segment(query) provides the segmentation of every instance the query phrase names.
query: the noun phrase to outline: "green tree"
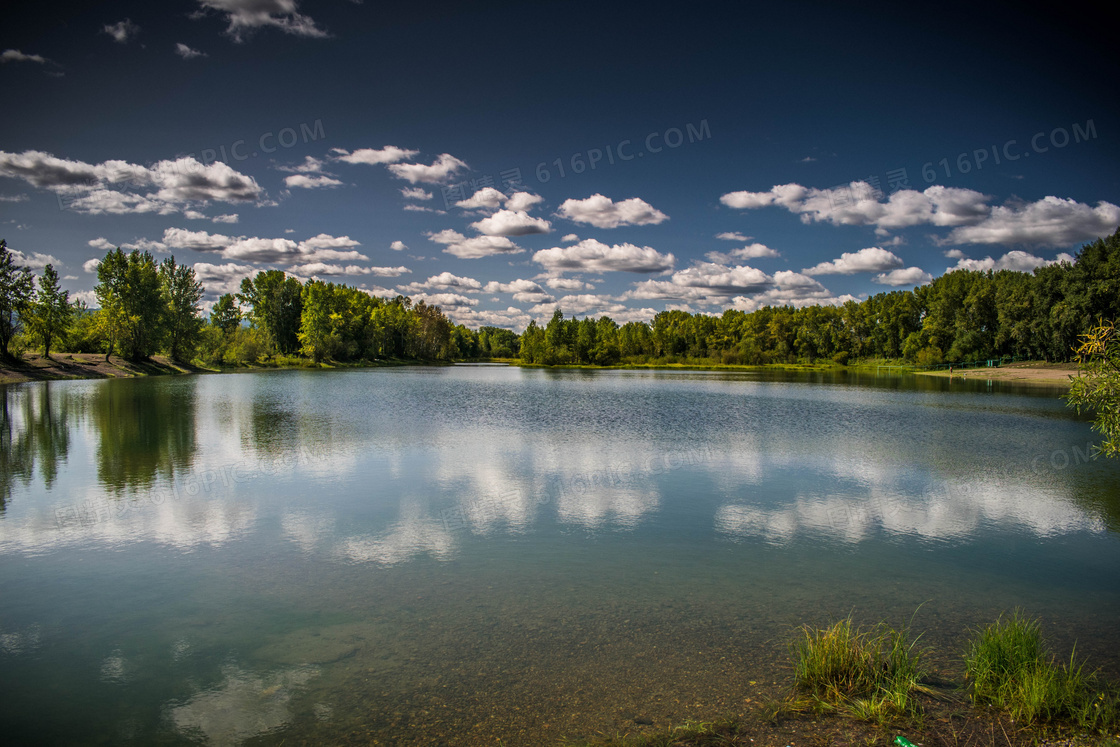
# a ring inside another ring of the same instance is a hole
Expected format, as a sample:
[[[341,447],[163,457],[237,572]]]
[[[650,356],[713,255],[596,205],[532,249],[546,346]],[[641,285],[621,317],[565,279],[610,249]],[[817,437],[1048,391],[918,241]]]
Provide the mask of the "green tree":
[[[265,332],[275,351],[282,354],[291,354],[300,349],[298,335],[300,330],[302,309],[302,286],[298,279],[286,276],[282,270],[270,270],[258,273],[256,277],[243,279],[238,299],[251,307],[248,316],[253,325]]]
[[[311,279],[302,289],[302,302],[301,325],[298,336],[303,354],[309,356],[317,363],[327,359],[335,358],[343,343],[340,329],[345,322],[340,310],[340,296],[334,284]]]
[[[151,253],[136,250],[126,255],[118,248],[108,252],[98,267],[98,282],[95,292],[101,306],[102,324],[107,340],[106,359],[112,352],[114,345],[119,345],[123,356],[134,361],[146,359],[157,351],[163,334],[166,311],[158,267]]]
[[[39,287],[26,313],[28,330],[41,347],[44,357],[49,358],[52,344],[65,339],[73,323],[74,309],[69,300],[69,293],[61,288],[58,274],[51,264],[47,264],[42,275],[39,279]]]
[[[171,358],[177,361],[189,360],[193,357],[200,339],[203,323],[200,313],[200,302],[203,296],[203,286],[197,278],[193,267],[177,264],[173,255],[159,265],[159,277],[166,308],[164,328],[167,349]]]
[[[9,343],[19,328],[20,315],[26,308],[31,299],[33,287],[32,273],[26,268],[16,266],[11,252],[7,247],[6,240],[0,239],[0,358],[10,358]]]
[[[1073,379],[1070,392],[1067,397],[1067,404],[1075,408],[1079,414],[1084,410],[1096,413],[1093,428],[1104,436],[1104,441],[1096,447],[1099,453],[1109,457],[1120,457],[1120,333],[1114,321],[1100,324],[1081,337],[1081,343],[1077,350],[1079,365],[1079,375]]]
[[[240,325],[242,316],[233,294],[226,293],[220,297],[212,309],[210,317],[210,324],[219,329],[226,335],[232,335]]]

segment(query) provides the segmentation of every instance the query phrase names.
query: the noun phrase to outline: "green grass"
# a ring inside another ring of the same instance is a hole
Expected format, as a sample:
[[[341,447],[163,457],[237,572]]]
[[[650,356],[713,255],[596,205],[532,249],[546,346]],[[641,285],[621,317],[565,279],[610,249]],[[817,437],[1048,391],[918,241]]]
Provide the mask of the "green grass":
[[[1007,712],[1017,721],[1035,724],[1054,723],[1069,723],[1081,728],[1099,732],[1120,728],[1120,696],[1115,687],[1099,682],[1094,673],[1085,673],[1085,663],[1077,661],[1074,653],[1068,665],[1059,664],[1045,646],[1038,620],[1026,618],[1017,610],[1010,619],[1001,619],[972,636],[965,659],[966,677],[972,682],[972,698],[975,703],[993,706]]]
[[[922,652],[917,645],[917,638],[911,639],[909,628],[895,629],[883,623],[867,630],[855,627],[850,616],[825,628],[801,627],[792,645],[795,689],[809,698],[794,701],[794,707],[809,705],[815,710],[842,712],[859,719],[884,725],[900,719],[913,721],[920,718],[920,710],[914,698],[915,692],[930,692],[920,683],[926,672]]]

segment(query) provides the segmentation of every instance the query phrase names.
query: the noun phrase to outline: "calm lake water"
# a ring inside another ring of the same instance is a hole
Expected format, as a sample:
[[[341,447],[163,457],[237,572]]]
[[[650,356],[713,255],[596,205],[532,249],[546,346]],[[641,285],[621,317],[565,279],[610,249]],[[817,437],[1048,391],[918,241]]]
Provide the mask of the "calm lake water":
[[[1059,654],[1076,648],[1111,677],[1120,676],[1120,463],[1086,459],[1095,434],[1051,390],[917,377],[787,374],[540,370],[459,366],[40,383],[0,388],[0,733],[8,744],[472,744],[541,745],[561,738],[738,713],[788,685],[786,645],[795,626],[843,617],[914,624],[947,679],[957,677],[967,631],[1019,606],[1039,617]]]

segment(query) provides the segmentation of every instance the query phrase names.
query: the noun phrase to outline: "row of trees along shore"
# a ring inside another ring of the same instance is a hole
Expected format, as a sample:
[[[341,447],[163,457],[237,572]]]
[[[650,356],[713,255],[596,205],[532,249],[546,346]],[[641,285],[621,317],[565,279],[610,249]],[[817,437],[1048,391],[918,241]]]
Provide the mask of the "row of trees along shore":
[[[70,301],[53,267],[48,264],[36,281],[29,269],[18,267],[5,243],[0,240],[0,353],[7,355],[35,345],[47,355],[53,350],[120,355],[131,360],[144,360],[161,351],[176,361],[232,366],[301,356],[312,361],[358,362],[389,359],[435,361],[516,357],[528,364],[619,364],[636,363],[756,364],[879,359],[903,360],[920,365],[1010,356],[1051,361],[1070,361],[1079,341],[1099,320],[1120,318],[1120,231],[1082,247],[1075,262],[1049,265],[1030,272],[957,270],[911,291],[892,291],[836,306],[766,307],[750,312],[727,309],[720,316],[676,310],[659,312],[650,323],[630,322],[620,326],[609,318],[566,318],[559,308],[544,327],[531,322],[520,336],[507,329],[485,326],[476,331],[449,321],[440,308],[400,296],[387,301],[350,286],[314,280],[305,282],[274,269],[243,280],[238,293],[221,295],[206,320],[200,312],[204,291],[191,266],[177,264],[173,256],[158,262],[149,252],[110,250],[98,265],[97,310]]]
[[[955,270],[911,291],[891,291],[837,306],[765,307],[749,312],[730,309],[717,316],[676,310],[659,312],[649,324],[634,322],[619,326],[608,318],[565,319],[560,309],[543,328],[531,322],[520,338],[520,361],[538,364],[699,363],[746,364],[902,359],[919,365],[1010,357],[1035,360],[1070,361],[1081,337],[1100,321],[1120,318],[1120,231],[1081,248],[1074,263],[1056,263],[1029,272]]]
[[[150,252],[109,250],[97,266],[96,310],[71,300],[59,286],[57,271],[48,264],[37,281],[29,269],[17,266],[5,242],[0,239],[0,354],[10,357],[33,345],[49,356],[51,350],[116,355],[138,362],[162,352],[174,361],[226,366],[251,365],[264,361],[305,358],[313,361],[362,362],[388,359],[438,361],[517,356],[518,336],[513,331],[488,326],[475,331],[449,321],[439,308],[401,296],[387,301],[352,287],[314,280],[305,283],[278,270],[265,271],[242,281],[239,293],[221,295],[206,320],[200,310],[205,291],[191,266],[178,264],[173,256],[157,262]]]

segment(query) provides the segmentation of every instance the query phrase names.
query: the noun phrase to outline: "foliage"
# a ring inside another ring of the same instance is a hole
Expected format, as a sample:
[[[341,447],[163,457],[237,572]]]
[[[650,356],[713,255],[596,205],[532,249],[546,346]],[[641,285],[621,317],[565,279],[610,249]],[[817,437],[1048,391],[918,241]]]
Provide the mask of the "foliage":
[[[1080,413],[1085,410],[1096,412],[1093,427],[1105,437],[1103,443],[1097,446],[1098,453],[1111,457],[1120,456],[1120,334],[1114,321],[1100,324],[1081,337],[1081,343],[1076,351],[1079,359],[1079,376],[1073,379],[1067,402]]]
[[[520,336],[522,362],[538,364],[676,363],[682,361],[751,365],[782,363],[902,358],[919,365],[1008,357],[1069,361],[1077,336],[1090,328],[1096,318],[1120,318],[1120,236],[1119,232],[1082,247],[1075,264],[1061,263],[1039,268],[1033,273],[954,270],[913,291],[892,291],[838,306],[764,307],[751,312],[728,309],[718,316],[674,310],[659,312],[649,324],[630,322],[620,327],[609,318],[568,320],[558,308],[544,329],[532,322]]]
[[[20,328],[19,321],[20,315],[26,308],[32,297],[33,281],[30,269],[16,266],[11,252],[7,247],[6,240],[0,239],[0,358],[6,358],[10,356],[9,345]]]
[[[1008,712],[1015,720],[1029,723],[1070,722],[1081,728],[1098,730],[1113,729],[1120,725],[1120,694],[1084,671],[1084,666],[1072,655],[1068,666],[1058,664],[1048,652],[1042,638],[1040,624],[1037,619],[1028,619],[1017,610],[1009,620],[1001,619],[975,634],[970,641],[965,660],[967,677],[972,683],[972,697],[975,703],[991,705]]]
[[[251,306],[248,317],[255,326],[264,331],[274,352],[282,354],[291,354],[299,349],[298,334],[300,330],[302,309],[302,285],[298,279],[286,276],[282,270],[271,270],[258,273],[255,278],[246,278],[242,280],[238,301]]]
[[[164,331],[166,336],[165,345],[171,359],[178,361],[188,361],[193,357],[200,339],[203,323],[199,315],[201,300],[204,294],[202,284],[198,281],[193,267],[177,264],[172,256],[160,263],[159,276],[165,307]]]
[[[39,287],[26,311],[26,325],[31,338],[41,346],[43,356],[49,358],[52,344],[66,339],[74,318],[74,310],[69,300],[69,293],[61,289],[58,274],[51,264],[47,264],[39,280]]]
[[[232,334],[240,325],[242,317],[241,311],[233,295],[226,293],[221,296],[212,308],[209,323],[227,335]]]
[[[159,349],[167,318],[167,308],[159,271],[151,252],[134,250],[128,255],[119,248],[108,252],[98,267],[98,283],[94,289],[101,307],[100,312],[101,329],[106,340],[106,358],[112,353],[115,346],[119,346],[121,354],[129,360],[136,361],[148,359]]]

